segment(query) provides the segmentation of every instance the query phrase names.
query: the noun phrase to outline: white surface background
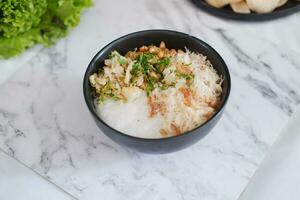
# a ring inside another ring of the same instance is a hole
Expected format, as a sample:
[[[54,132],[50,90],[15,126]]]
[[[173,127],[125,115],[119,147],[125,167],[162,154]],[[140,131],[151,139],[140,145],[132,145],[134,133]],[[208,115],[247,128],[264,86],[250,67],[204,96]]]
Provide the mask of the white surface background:
[[[167,199],[178,200],[236,200],[246,186],[281,130],[288,122],[293,112],[300,102],[300,37],[299,14],[274,21],[262,23],[246,23],[219,19],[202,12],[188,1],[178,0],[97,0],[92,8],[83,13],[80,25],[71,32],[69,36],[48,49],[38,47],[31,49],[20,57],[0,63],[0,148],[12,157],[17,159],[36,172],[80,200],[96,200],[100,198],[112,200],[134,199],[139,200]],[[120,146],[103,135],[92,120],[82,96],[82,79],[87,65],[96,52],[115,38],[131,32],[155,28],[171,29],[188,33],[202,39],[214,47],[226,61],[232,76],[232,93],[221,120],[208,136],[189,148],[173,154],[161,155],[145,155]],[[3,172],[0,177],[4,182],[7,178]]]

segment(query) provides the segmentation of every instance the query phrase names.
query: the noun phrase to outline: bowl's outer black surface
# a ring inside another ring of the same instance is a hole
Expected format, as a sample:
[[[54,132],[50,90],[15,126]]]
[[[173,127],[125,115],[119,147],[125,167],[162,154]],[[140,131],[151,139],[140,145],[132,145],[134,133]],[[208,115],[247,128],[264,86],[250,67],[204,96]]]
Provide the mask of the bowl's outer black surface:
[[[92,60],[89,65],[84,78],[83,89],[85,99],[88,107],[98,127],[109,137],[118,143],[137,150],[138,151],[149,153],[166,153],[176,151],[184,148],[196,142],[205,136],[216,124],[219,120],[223,111],[229,95],[231,86],[230,77],[228,69],[225,63],[218,53],[211,47],[202,41],[192,36],[178,32],[166,30],[148,30],[134,33],[124,36],[110,43],[99,52],[96,55]],[[153,44],[158,45],[160,41],[164,41],[168,48],[183,49],[186,47],[192,51],[201,53],[206,55],[220,75],[224,76],[222,100],[220,108],[211,119],[201,126],[193,130],[181,135],[168,138],[156,139],[148,139],[133,137],[122,133],[114,129],[101,120],[97,115],[89,83],[88,77],[99,69],[111,51],[116,50],[123,54],[124,54],[128,51],[140,46]]]
[[[259,14],[255,13],[245,14],[236,13],[228,6],[225,7],[220,9],[219,8],[215,8],[209,5],[204,1],[206,0],[191,0],[191,1],[204,11],[219,17],[224,18],[236,20],[249,21],[264,21],[271,20],[279,18],[290,15],[296,12],[300,11],[300,2],[295,0],[290,0],[283,6],[278,8],[272,12],[271,13]]]

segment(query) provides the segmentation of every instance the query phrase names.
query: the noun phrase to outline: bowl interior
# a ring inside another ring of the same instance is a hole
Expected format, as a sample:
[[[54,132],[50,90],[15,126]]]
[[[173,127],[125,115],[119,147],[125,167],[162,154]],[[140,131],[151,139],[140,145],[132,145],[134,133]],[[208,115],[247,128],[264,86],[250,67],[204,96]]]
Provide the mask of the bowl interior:
[[[214,49],[204,42],[190,35],[178,32],[166,30],[151,30],[149,31],[143,31],[130,34],[122,37],[110,43],[97,53],[90,63],[86,72],[84,80],[84,93],[85,99],[90,110],[95,117],[99,119],[103,122],[97,115],[97,112],[94,104],[94,100],[91,94],[91,89],[88,78],[91,74],[96,73],[98,69],[104,65],[104,61],[110,53],[111,51],[116,50],[121,54],[124,54],[130,50],[143,45],[152,45],[150,44],[158,45],[163,40],[166,44],[167,48],[181,49],[183,50],[187,48],[192,51],[200,53],[204,55],[209,59],[220,76],[221,74],[224,78],[224,81],[222,85],[223,91],[221,97],[221,102],[220,106],[218,110],[209,120],[211,120],[225,104],[229,95],[230,89],[230,76],[227,67],[225,63],[221,57]]]

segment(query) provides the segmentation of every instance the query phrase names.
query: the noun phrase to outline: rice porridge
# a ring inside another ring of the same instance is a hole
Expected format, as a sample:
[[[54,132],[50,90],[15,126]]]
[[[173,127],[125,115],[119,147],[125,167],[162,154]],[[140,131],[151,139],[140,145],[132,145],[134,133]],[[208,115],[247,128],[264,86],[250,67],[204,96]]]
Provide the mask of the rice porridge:
[[[182,50],[168,49],[163,41],[158,47],[153,45],[141,47],[132,51],[127,52],[124,56],[115,51],[111,52],[110,56],[105,60],[104,65],[98,72],[89,77],[92,88],[99,117],[111,127],[124,133],[132,136],[144,138],[158,138],[169,137],[182,134],[199,126],[204,123],[215,113],[219,106],[222,89],[222,77],[219,76],[208,59],[202,54],[189,51],[188,49]]]

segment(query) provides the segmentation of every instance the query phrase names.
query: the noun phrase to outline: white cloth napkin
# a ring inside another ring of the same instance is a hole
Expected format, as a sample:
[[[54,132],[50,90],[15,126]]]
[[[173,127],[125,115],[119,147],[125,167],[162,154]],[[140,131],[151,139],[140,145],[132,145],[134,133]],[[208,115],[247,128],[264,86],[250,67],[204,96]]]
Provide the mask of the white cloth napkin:
[[[287,126],[283,131],[281,135],[271,149],[269,154],[265,159],[242,194],[239,200],[300,200],[300,108],[298,108],[291,119],[291,120]]]

